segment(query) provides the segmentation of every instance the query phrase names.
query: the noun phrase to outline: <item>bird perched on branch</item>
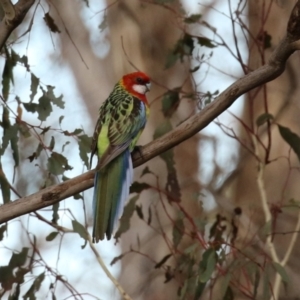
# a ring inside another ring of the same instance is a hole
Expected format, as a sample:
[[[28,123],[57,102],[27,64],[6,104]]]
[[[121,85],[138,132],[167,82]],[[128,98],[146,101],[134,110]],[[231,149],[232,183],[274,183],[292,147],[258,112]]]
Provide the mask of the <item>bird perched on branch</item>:
[[[90,166],[95,152],[98,157],[98,161],[94,181],[94,185],[93,208],[94,212],[93,241],[97,242],[105,237],[109,240],[123,212],[124,206],[129,194],[129,189],[133,179],[133,170],[131,154],[145,126],[149,112],[149,106],[145,94],[149,91],[150,85],[150,80],[148,76],[141,72],[136,72],[126,75],[117,83],[109,96],[100,108],[99,113],[99,117],[95,129],[91,149],[91,153]]]

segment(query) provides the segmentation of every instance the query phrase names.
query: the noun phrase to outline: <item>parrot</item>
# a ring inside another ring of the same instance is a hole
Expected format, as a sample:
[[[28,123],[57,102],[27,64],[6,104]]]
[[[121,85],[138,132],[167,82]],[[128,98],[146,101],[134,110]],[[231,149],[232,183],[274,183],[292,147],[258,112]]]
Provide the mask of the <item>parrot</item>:
[[[92,238],[97,243],[105,238],[109,241],[113,233],[123,212],[126,201],[129,195],[129,189],[133,180],[133,168],[131,154],[146,124],[150,110],[146,95],[151,86],[150,79],[145,73],[138,71],[123,76],[119,82],[115,85],[112,91],[99,110],[99,117],[96,123],[91,145],[90,167],[95,153],[98,157],[94,180],[93,209],[94,218]]]

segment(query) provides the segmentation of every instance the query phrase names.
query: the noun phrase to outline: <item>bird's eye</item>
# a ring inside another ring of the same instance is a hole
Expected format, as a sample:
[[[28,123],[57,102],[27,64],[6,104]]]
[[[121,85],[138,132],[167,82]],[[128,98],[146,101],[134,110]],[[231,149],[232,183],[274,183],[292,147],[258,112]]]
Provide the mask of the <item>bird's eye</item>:
[[[136,82],[139,84],[143,84],[143,79],[141,77],[137,77]]]

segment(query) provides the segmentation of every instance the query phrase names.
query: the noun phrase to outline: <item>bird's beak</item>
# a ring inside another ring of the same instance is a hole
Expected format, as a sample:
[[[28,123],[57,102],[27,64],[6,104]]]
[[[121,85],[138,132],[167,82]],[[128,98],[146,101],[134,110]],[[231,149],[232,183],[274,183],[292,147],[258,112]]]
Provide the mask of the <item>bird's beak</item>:
[[[144,86],[146,86],[146,92],[145,93],[149,92],[151,87],[151,83],[148,83]]]

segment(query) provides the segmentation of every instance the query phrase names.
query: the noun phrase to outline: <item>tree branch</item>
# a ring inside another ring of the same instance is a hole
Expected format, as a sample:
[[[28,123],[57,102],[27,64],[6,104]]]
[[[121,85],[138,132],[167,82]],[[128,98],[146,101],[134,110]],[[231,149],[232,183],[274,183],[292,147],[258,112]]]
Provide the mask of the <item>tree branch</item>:
[[[7,0],[0,0],[0,4],[5,14],[4,13],[4,18],[1,20],[0,25],[0,50],[2,49],[8,38],[14,29],[20,25],[23,21],[25,16],[34,3],[36,1],[34,0],[20,0],[14,5],[12,5],[11,1]]]
[[[176,146],[194,135],[204,128],[229,107],[242,95],[254,88],[262,85],[280,76],[284,71],[287,60],[292,53],[299,49],[300,27],[300,0],[298,0],[292,12],[289,22],[286,36],[275,49],[270,58],[268,63],[238,80],[221,93],[215,100],[198,113],[194,115],[170,132],[163,136],[142,147],[140,151],[132,153],[134,167],[140,166],[154,157]],[[60,184],[46,188],[36,193],[1,206],[0,209],[0,224],[14,218],[25,214],[54,204],[76,193],[81,192],[93,186],[94,170],[76,177]],[[0,46],[2,36],[0,27]],[[18,4],[26,1],[19,0]]]

